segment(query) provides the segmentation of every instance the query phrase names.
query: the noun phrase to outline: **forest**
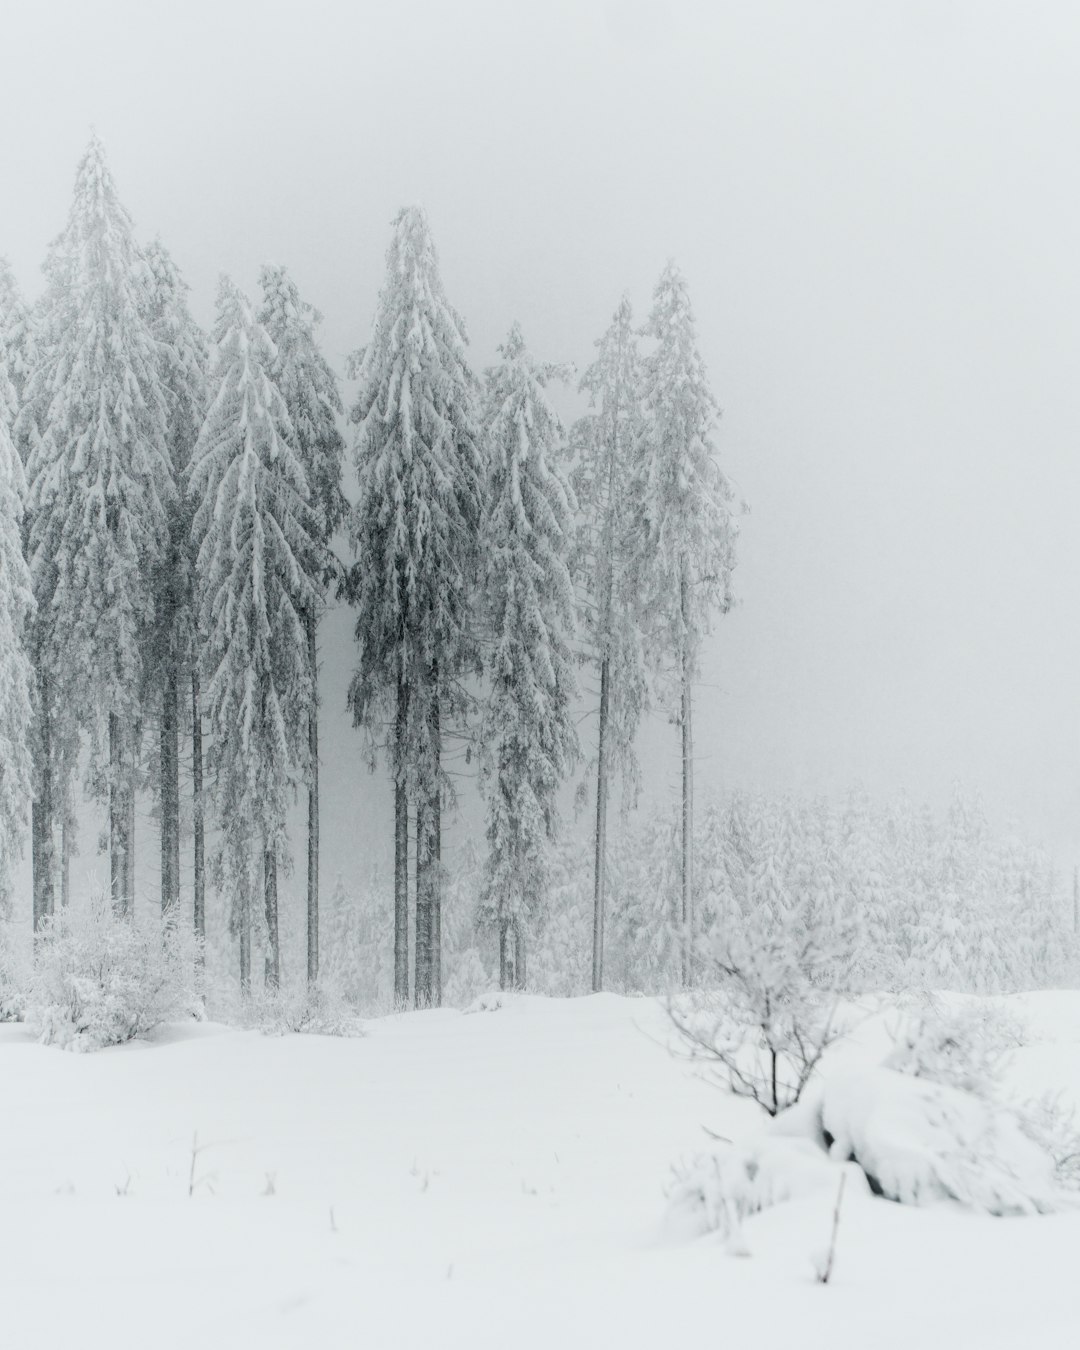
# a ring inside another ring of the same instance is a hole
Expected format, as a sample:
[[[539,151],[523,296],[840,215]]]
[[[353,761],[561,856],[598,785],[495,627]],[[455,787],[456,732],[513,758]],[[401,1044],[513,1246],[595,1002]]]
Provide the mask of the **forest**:
[[[161,972],[239,1019],[287,1004],[294,1021],[330,1004],[360,1010],[466,1004],[493,985],[551,994],[664,992],[709,980],[718,948],[819,935],[836,958],[817,975],[833,990],[944,988],[990,993],[1051,985],[1076,976],[1076,904],[1045,854],[1016,829],[989,822],[976,796],[958,788],[945,812],[906,801],[875,802],[856,787],[841,801],[732,792],[695,799],[693,713],[704,636],[736,603],[736,565],[744,505],[721,466],[720,409],[703,364],[686,280],[673,262],[661,272],[643,323],[623,296],[583,373],[533,356],[516,322],[482,375],[470,366],[465,322],[444,291],[431,225],[421,207],[404,207],[393,221],[376,312],[348,370],[353,402],[319,347],[319,316],[282,265],[263,266],[255,302],[223,275],[210,335],[193,321],[182,274],[161,240],[140,243],[96,135],[79,163],[67,225],[48,249],[42,294],[28,303],[0,262],[0,891],[9,920],[32,906],[35,951],[88,952],[131,941],[135,917],[136,800],[151,802],[160,852],[160,927],[132,949]],[[355,628],[355,667],[346,693],[358,756],[384,776],[393,798],[392,870],[374,862],[330,883],[320,873],[319,718],[320,688],[319,621],[331,606],[348,606]],[[682,767],[678,802],[639,807],[638,731],[648,716],[669,720]],[[71,896],[70,862],[85,808],[102,820],[108,884],[100,896]],[[446,865],[442,837],[462,790],[447,757],[473,765],[486,826]],[[0,956],[0,1006],[19,1009],[34,959],[6,929]],[[588,411],[564,428],[550,395],[557,384],[576,385]],[[33,896],[14,890],[15,866],[28,836]],[[291,838],[286,819],[298,799],[307,803],[306,839]]]

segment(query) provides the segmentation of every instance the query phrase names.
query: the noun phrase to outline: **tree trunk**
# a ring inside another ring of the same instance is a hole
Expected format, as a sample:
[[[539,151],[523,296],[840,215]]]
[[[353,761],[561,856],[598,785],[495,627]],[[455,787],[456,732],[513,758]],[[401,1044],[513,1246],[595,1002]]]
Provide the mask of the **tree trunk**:
[[[118,914],[128,917],[128,828],[127,779],[124,746],[125,737],[119,716],[114,713],[109,713],[109,840],[110,850],[110,890],[113,906]]]
[[[280,962],[278,908],[278,873],[276,849],[264,840],[263,851],[264,899],[267,942],[264,966],[264,978],[267,988],[278,989],[280,982]]]
[[[519,990],[524,991],[526,987],[527,977],[527,967],[526,936],[522,925],[518,923],[515,928],[514,977],[514,987]]]
[[[54,908],[53,809],[52,746],[49,679],[46,673],[38,672],[38,718],[36,792],[31,809],[33,892],[33,926],[36,933],[43,920]]]
[[[608,791],[608,759],[607,742],[609,703],[610,658],[605,654],[601,664],[601,677],[597,769],[597,786],[595,842],[592,987],[594,993],[603,989],[604,930],[606,899],[606,834]]]
[[[205,939],[205,863],[204,840],[203,764],[200,680],[197,668],[193,666],[191,679],[192,689],[193,806],[194,862],[194,930],[197,938]]]
[[[66,793],[61,829],[61,907],[67,909],[70,902],[70,860],[74,845],[75,822],[73,804],[70,799],[70,795]]]
[[[162,697],[160,736],[161,879],[161,903],[163,916],[170,922],[176,922],[180,900],[180,819],[179,757],[179,701],[178,674],[174,661],[170,657]]]
[[[511,967],[509,947],[509,921],[504,918],[500,921],[499,938],[499,970],[500,990],[505,991],[509,986],[511,979]]]
[[[431,969],[432,1001],[436,1007],[442,1004],[441,935],[442,872],[441,865],[441,714],[437,691],[434,698],[432,717],[433,759],[433,779],[429,803],[432,857],[431,904]]]
[[[125,912],[132,919],[135,912],[135,814],[136,798],[135,775],[136,739],[129,733],[124,739],[127,757],[124,767],[124,785],[125,841],[124,864]]]
[[[408,1006],[409,992],[408,948],[409,944],[409,883],[408,878],[409,824],[408,797],[404,757],[407,738],[408,704],[408,690],[404,680],[399,678],[397,692],[397,701],[395,743],[395,863],[394,992],[395,1004],[399,1009]]]
[[[689,632],[689,585],[684,564],[680,587],[683,624],[681,674],[682,783],[681,896],[683,938],[682,953],[682,983],[688,987],[692,978],[692,958],[694,938],[693,845],[692,691],[691,683],[692,665]]]
[[[251,893],[253,880],[250,865],[246,870],[245,882],[241,903],[241,912],[239,918],[239,946],[241,995],[248,996],[251,988],[251,912],[252,897]]]
[[[426,779],[418,784],[416,811],[416,908],[414,990],[415,1007],[423,1008],[432,1004],[432,942],[433,870],[434,852],[431,823],[430,792]]]
[[[308,801],[307,942],[307,979],[310,986],[317,982],[319,967],[319,851],[320,847],[319,820],[318,672],[316,638],[317,617],[313,606],[306,615],[308,654],[312,683],[312,700],[309,716],[308,738],[310,759]]]

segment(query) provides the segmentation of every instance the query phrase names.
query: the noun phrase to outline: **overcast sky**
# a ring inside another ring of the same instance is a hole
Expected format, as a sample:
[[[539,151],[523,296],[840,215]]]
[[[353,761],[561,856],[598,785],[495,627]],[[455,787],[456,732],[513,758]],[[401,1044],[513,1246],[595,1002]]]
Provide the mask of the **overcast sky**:
[[[393,213],[414,200],[428,207],[450,299],[467,319],[476,365],[483,368],[515,318],[538,357],[586,364],[624,289],[644,320],[653,283],[669,254],[687,273],[707,367],[724,413],[718,442],[722,464],[749,503],[736,582],[741,607],[719,623],[705,654],[697,704],[701,783],[778,790],[867,788],[943,800],[954,777],[982,791],[996,816],[1015,815],[1067,865],[1080,856],[1080,260],[1080,6],[935,0],[710,4],[496,3],[49,3],[0,0],[0,248],[33,295],[46,245],[64,224],[76,163],[94,125],[142,237],[160,233],[192,285],[195,313],[208,323],[220,270],[252,289],[260,262],[284,261],[324,316],[323,341],[334,366],[368,337]],[[389,790],[365,771],[343,705],[352,652],[346,615],[324,626],[325,876],[353,869],[390,826]],[[659,718],[645,738],[651,791],[675,790],[676,732]]]

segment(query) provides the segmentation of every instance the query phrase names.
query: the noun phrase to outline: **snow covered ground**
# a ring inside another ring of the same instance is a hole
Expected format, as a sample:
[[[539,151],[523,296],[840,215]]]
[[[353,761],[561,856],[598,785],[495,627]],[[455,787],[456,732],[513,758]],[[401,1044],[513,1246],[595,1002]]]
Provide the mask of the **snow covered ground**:
[[[497,1011],[413,1013],[372,1021],[364,1038],[269,1037],[214,1025],[173,1026],[153,1041],[83,1056],[35,1045],[21,1026],[0,1026],[0,1339],[10,1347],[368,1347],[605,1347],[738,1345],[865,1350],[1074,1346],[1079,1336],[1080,1213],[1018,1220],[980,1217],[952,1208],[910,1209],[847,1188],[832,1284],[815,1283],[813,1258],[828,1241],[834,1197],[818,1193],[762,1213],[745,1224],[746,1258],[733,1256],[715,1236],[692,1240],[663,1219],[670,1164],[708,1146],[702,1125],[736,1137],[756,1124],[757,1108],[727,1097],[666,1052],[667,1020],[657,1003],[605,995],[573,1000],[511,997]],[[1016,1053],[1011,1077],[1027,1094],[1060,1089],[1080,1101],[1080,992],[1006,1000],[1027,1025],[1031,1043]],[[849,1063],[881,1056],[882,1031],[875,1022],[838,1055]]]

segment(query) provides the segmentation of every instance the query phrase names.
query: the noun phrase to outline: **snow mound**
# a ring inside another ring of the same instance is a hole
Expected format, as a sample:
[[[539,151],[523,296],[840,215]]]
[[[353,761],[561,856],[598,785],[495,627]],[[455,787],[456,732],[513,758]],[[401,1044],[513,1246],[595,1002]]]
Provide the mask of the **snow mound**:
[[[812,1140],[766,1135],[748,1144],[733,1145],[720,1153],[698,1155],[689,1165],[677,1169],[668,1191],[669,1218],[683,1222],[697,1234],[717,1232],[726,1238],[736,1237],[745,1219],[769,1207],[824,1191],[836,1193],[841,1173]]]
[[[498,992],[490,992],[479,996],[463,1010],[465,1014],[496,1011],[503,1008],[503,995]]]
[[[837,1074],[825,1081],[819,1102],[820,1122],[832,1159],[858,1162],[874,1191],[903,1204],[925,1205],[948,1199],[995,1216],[1055,1212],[1069,1203],[1055,1182],[1053,1159],[1023,1132],[1017,1113],[958,1088],[909,1076],[888,1068],[871,1068]]]

